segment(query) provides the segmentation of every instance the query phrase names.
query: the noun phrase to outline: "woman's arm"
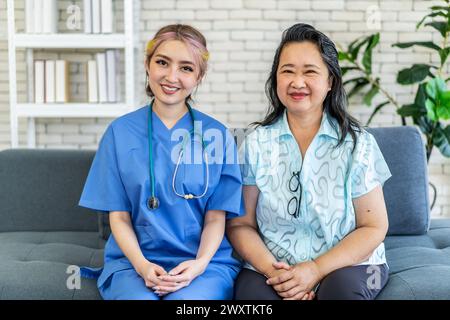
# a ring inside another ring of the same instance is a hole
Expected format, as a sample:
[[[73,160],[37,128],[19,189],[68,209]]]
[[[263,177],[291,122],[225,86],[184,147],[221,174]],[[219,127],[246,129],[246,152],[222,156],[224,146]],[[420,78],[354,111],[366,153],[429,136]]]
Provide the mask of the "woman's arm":
[[[197,260],[202,261],[207,265],[210,261],[216,252],[220,245],[223,239],[225,230],[225,211],[219,210],[209,210],[205,216],[204,224],[199,247],[196,258]]]
[[[142,252],[134,230],[132,226],[131,218],[129,212],[123,211],[113,211],[108,214],[112,233],[118,245],[124,254],[132,264],[136,271],[145,281],[147,286],[152,287],[159,284],[166,283],[156,278],[160,275],[166,274],[166,271],[160,266],[150,262],[144,256]]]
[[[132,226],[131,219],[129,212],[123,211],[112,211],[109,215],[110,224],[112,233],[117,243],[122,251],[139,274],[140,267],[147,261],[143,254],[141,250],[134,230]]]
[[[259,234],[256,219],[256,211],[257,201],[259,194],[259,190],[257,186],[247,185],[243,187],[243,191],[246,213],[244,216],[232,219],[227,222],[226,231],[229,239],[232,245],[237,252],[244,260],[249,262],[257,271],[269,277],[277,271],[272,264],[277,262],[275,258],[265,245]]]
[[[382,188],[383,187],[379,186],[368,193],[358,198],[353,199],[353,203],[356,216],[356,228],[343,239],[334,247],[326,253],[316,259],[315,261],[322,277],[340,268],[357,264],[367,260],[384,239],[388,229],[388,221],[386,208]]]
[[[267,282],[284,298],[295,299],[302,297],[305,293],[310,291],[313,287],[327,275],[336,270],[344,267],[354,265],[362,262],[369,258],[378,245],[384,240],[388,227],[388,219],[381,186],[378,187],[366,194],[353,200],[356,217],[356,229],[350,233],[330,250],[313,261],[302,262],[296,265],[289,271],[269,279]]]

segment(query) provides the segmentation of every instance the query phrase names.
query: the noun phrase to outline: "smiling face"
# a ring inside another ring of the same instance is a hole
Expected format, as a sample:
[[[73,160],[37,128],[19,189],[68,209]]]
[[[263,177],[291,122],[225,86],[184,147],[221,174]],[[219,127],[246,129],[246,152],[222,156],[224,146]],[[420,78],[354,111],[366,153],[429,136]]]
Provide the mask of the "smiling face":
[[[280,59],[277,71],[277,93],[278,97],[282,103],[290,112],[298,114],[304,114],[321,111],[323,110],[323,103],[329,90],[331,89],[331,81],[327,67],[323,60],[317,47],[314,43],[307,41],[297,42],[287,44],[282,50],[280,55]]]
[[[195,64],[195,60],[191,52],[183,41],[175,40],[169,40],[160,44],[153,54],[148,64],[146,64],[146,68],[148,75],[149,86],[155,98],[155,103],[162,106],[178,106],[185,103],[185,99],[190,95],[199,82],[199,67]]]

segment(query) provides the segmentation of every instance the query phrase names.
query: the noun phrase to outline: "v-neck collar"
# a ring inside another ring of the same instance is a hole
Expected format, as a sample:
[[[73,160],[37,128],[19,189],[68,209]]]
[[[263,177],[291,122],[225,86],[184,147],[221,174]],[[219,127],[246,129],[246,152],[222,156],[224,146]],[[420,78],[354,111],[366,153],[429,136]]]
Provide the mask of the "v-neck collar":
[[[160,118],[156,112],[152,110],[152,118],[154,125],[156,120],[157,124],[158,123],[157,127],[162,127],[165,131],[170,132],[171,132],[175,129],[180,125],[186,121],[186,118],[190,118],[190,114],[189,110],[180,118],[177,121],[171,128],[168,128]]]

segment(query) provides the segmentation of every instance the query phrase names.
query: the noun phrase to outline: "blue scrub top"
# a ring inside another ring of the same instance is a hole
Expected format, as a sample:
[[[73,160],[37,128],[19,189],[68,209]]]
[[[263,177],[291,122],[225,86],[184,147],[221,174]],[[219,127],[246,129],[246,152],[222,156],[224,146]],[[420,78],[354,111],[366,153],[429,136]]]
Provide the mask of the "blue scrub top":
[[[161,204],[157,209],[149,210],[146,204],[150,194],[148,128],[148,105],[115,120],[110,124],[102,138],[87,178],[79,204],[81,206],[107,213],[111,211],[126,211],[130,213],[134,229],[142,252],[148,260],[161,266],[168,271],[182,262],[196,257],[200,242],[205,213],[209,210],[225,210],[227,219],[243,215],[245,211],[242,195],[241,176],[234,139],[222,123],[194,109],[196,132],[202,134],[209,159],[209,187],[205,196],[199,199],[186,200],[176,195],[172,188],[172,180],[181,144],[180,139],[186,139],[186,133],[193,131],[192,120],[189,111],[169,130],[153,111],[152,113],[153,129],[153,148],[155,183],[155,194]],[[187,136],[193,138],[191,142],[186,144],[185,154],[179,167],[176,178],[176,189],[178,193],[199,195],[203,193],[206,175],[205,162],[197,163],[202,156],[198,134]],[[103,269],[98,269],[96,274],[81,273],[91,277],[99,276],[98,288],[116,271],[134,268],[121,250],[111,233],[105,247],[105,259]],[[239,269],[241,263],[232,256],[232,247],[224,234],[224,239],[211,261],[219,267],[223,265],[223,272],[235,274]],[[198,129],[201,124],[201,133]]]

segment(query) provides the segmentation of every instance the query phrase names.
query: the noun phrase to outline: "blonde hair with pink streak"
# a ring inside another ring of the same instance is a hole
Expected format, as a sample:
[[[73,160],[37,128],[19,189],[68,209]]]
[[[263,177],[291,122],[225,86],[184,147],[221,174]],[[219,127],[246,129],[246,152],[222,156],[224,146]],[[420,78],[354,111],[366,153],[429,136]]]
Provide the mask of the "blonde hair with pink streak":
[[[163,27],[155,34],[154,38],[147,42],[145,53],[146,59],[145,58],[146,65],[148,65],[155,51],[164,41],[177,40],[184,42],[189,50],[192,54],[195,60],[194,62],[199,70],[198,79],[202,79],[206,72],[207,68],[207,62],[209,58],[209,53],[206,46],[206,39],[200,32],[191,26],[180,24],[174,24]],[[148,96],[153,97],[150,87],[146,84],[146,92]]]

